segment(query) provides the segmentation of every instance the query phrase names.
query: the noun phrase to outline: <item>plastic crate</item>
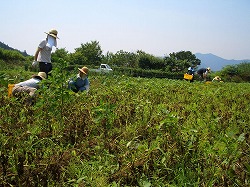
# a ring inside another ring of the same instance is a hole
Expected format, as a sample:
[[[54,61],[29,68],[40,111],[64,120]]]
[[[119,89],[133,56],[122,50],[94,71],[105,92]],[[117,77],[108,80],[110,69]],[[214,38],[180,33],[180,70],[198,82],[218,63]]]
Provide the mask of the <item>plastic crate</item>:
[[[16,84],[8,84],[8,97],[11,97],[12,95],[12,90],[15,85]]]
[[[184,79],[188,80],[192,80],[193,79],[193,75],[190,75],[186,73],[184,75]]]

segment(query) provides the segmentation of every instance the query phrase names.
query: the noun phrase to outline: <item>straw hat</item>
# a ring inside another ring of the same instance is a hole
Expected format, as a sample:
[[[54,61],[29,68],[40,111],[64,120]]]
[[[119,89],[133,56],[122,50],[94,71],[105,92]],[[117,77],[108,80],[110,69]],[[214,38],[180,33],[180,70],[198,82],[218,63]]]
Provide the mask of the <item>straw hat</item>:
[[[44,80],[45,78],[46,80],[47,76],[45,72],[40,72],[36,75],[32,77],[36,78],[34,77],[39,77]]]
[[[56,31],[58,30],[52,29],[47,33],[46,31],[45,33],[55,38],[59,39],[57,36],[58,32]]]
[[[86,75],[88,75],[88,71],[89,71],[87,67],[83,66],[85,67],[80,68],[82,69],[78,68],[79,72],[80,71]]]
[[[213,80],[220,81],[222,79],[218,76],[215,76]]]

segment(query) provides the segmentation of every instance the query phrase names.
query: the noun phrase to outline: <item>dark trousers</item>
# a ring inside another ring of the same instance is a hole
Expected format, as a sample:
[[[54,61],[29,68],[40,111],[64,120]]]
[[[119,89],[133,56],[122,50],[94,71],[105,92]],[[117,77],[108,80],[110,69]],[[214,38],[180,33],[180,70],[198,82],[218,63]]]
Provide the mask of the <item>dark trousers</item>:
[[[47,74],[47,78],[50,74],[51,76],[50,72],[52,69],[52,63],[43,62],[39,62],[39,68],[40,72],[44,72]]]

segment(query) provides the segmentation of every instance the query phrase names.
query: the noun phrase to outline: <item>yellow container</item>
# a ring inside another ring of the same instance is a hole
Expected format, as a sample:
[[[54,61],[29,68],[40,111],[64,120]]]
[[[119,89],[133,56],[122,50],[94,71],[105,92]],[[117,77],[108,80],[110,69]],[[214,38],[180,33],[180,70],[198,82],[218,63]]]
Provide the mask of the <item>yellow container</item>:
[[[8,97],[11,97],[12,95],[12,90],[15,85],[16,84],[8,84]]]
[[[193,79],[193,75],[190,75],[186,73],[184,75],[184,79],[188,80],[192,80]]]

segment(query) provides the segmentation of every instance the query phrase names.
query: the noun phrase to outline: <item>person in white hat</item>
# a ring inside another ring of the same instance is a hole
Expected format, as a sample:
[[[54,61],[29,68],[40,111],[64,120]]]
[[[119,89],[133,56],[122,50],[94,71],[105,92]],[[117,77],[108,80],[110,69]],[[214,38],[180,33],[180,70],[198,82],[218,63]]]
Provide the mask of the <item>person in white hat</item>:
[[[46,39],[41,41],[39,44],[34,56],[34,60],[32,64],[33,67],[37,66],[39,63],[39,68],[40,72],[44,72],[48,75],[49,73],[52,69],[51,57],[52,47],[57,47],[57,39],[59,39],[57,36],[58,32],[56,31],[58,30],[52,29],[48,32],[49,33],[45,32],[47,35]]]
[[[40,72],[36,75],[33,75],[32,78],[25,81],[19,83],[14,86],[12,90],[12,95],[15,97],[20,98],[24,95],[26,94],[30,96],[31,99],[29,99],[28,102],[30,102],[32,101],[30,100],[35,97],[35,93],[38,88],[39,90],[39,82],[47,78],[47,76],[45,72]]]
[[[80,69],[81,68],[78,68],[79,72],[76,77],[77,78],[71,78],[68,83],[68,85],[69,89],[70,89],[76,93],[80,91],[81,92],[87,90],[85,91],[89,91],[90,85],[89,81],[87,75],[88,77],[88,71],[89,71],[87,67],[86,68],[85,66]]]

